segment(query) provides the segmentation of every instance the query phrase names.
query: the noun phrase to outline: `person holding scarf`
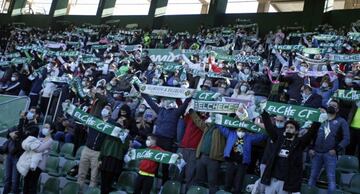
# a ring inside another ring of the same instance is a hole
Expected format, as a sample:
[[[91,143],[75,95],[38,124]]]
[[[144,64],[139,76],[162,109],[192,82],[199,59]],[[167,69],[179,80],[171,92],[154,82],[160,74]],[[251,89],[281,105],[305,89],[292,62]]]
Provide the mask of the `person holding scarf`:
[[[270,125],[266,125],[265,122],[269,124],[269,117],[267,112],[263,110],[262,117],[265,125],[265,129],[271,139],[274,143],[274,153],[268,158],[264,172],[261,178],[261,183],[265,185],[265,194],[281,193],[286,194],[295,193],[300,192],[303,168],[303,152],[314,137],[321,123],[314,122],[306,134],[300,137],[299,134],[300,127],[297,121],[291,120],[286,121],[284,126],[285,130],[282,134]]]

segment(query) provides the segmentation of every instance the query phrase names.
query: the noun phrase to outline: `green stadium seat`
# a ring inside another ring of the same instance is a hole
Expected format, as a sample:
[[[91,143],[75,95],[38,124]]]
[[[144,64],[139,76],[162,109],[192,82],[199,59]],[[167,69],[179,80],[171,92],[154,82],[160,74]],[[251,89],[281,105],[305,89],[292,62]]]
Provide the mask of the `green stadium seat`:
[[[53,176],[60,176],[60,173],[58,171],[59,163],[59,159],[58,157],[50,156],[48,158],[47,156],[45,171],[46,172],[50,175]]]
[[[360,174],[356,174],[351,178],[350,185],[348,188],[346,187],[345,186],[344,190],[353,194],[360,194]]]
[[[4,175],[5,171],[3,170],[5,170],[3,165],[0,165],[0,187],[3,187],[4,185],[4,177],[5,173]]]
[[[348,155],[343,155],[341,156],[340,156],[337,162],[337,168],[336,166],[337,171],[339,171],[343,173],[358,173],[359,171],[359,161],[357,157]]]
[[[136,181],[137,176],[138,176],[136,172],[130,171],[123,171],[119,177],[118,182],[115,187],[119,190],[126,191],[128,193],[133,193]]]
[[[52,177],[51,177],[45,182],[42,192],[42,194],[59,194],[59,182],[60,182],[58,178]]]
[[[100,194],[101,192],[99,188],[95,187],[89,187],[85,193],[83,194]]]
[[[209,194],[209,189],[201,186],[191,186],[187,192],[185,193],[188,194]]]
[[[74,182],[68,182],[64,187],[62,190],[62,193],[65,194],[78,194],[80,190],[80,187],[78,183]]]
[[[180,194],[181,190],[181,183],[176,181],[167,181],[163,186],[162,190],[162,194]]]
[[[66,177],[68,172],[77,164],[76,161],[68,160],[67,160],[61,170],[61,176],[62,176]]]
[[[49,152],[50,156],[58,156],[59,154],[58,148],[59,146],[59,142],[57,141],[53,141],[51,147],[50,154]]]
[[[70,143],[67,143],[63,144],[60,150],[60,155],[66,158],[68,157],[69,158],[73,158],[74,144]]]
[[[139,160],[132,160],[130,161],[126,164],[126,165],[125,169],[131,171],[138,171],[138,167],[140,162]]]
[[[256,175],[248,174],[246,174],[244,178],[243,186],[242,191],[245,192],[246,192],[246,187],[251,184],[254,184],[260,177]]]
[[[232,193],[222,190],[220,190],[215,193],[217,194],[230,194]]]
[[[306,184],[302,184],[301,189],[301,194],[318,194],[318,188],[316,187],[312,187]]]

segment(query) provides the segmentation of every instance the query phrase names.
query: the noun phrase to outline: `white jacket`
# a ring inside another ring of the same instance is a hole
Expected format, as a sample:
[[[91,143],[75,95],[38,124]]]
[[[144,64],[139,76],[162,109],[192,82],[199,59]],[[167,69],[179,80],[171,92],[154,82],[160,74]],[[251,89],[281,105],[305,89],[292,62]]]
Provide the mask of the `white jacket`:
[[[41,141],[35,137],[31,136],[28,136],[22,143],[22,147],[25,151],[20,157],[17,163],[17,169],[22,176],[26,176],[30,169],[36,169],[39,163],[42,159],[42,153],[40,152],[41,153],[36,152],[39,147],[40,147],[41,143]]]

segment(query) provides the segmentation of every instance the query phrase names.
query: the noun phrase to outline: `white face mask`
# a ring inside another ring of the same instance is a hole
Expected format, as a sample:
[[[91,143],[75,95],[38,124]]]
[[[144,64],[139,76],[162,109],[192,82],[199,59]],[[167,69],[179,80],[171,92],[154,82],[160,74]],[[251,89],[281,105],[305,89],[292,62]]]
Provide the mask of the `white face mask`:
[[[109,116],[110,112],[108,109],[103,109],[101,112],[101,116],[104,117],[105,117]]]
[[[16,77],[11,77],[11,81],[16,81]]]
[[[327,66],[322,66],[322,71],[328,71]]]
[[[247,91],[247,87],[245,86],[241,86],[240,89],[241,92],[245,93]]]
[[[41,131],[44,136],[48,136],[50,134],[50,130],[47,128],[42,128],[42,130]]]
[[[146,146],[148,147],[152,146],[151,141],[150,140],[146,140]]]
[[[247,74],[251,73],[250,72],[250,70],[248,69],[244,69],[244,73]]]
[[[350,84],[351,84],[353,80],[351,79],[353,78],[347,78],[349,77],[345,78],[345,83],[349,85]]]
[[[328,83],[324,82],[323,84],[322,82],[322,87],[325,88],[329,87],[328,86]]]
[[[34,117],[34,113],[32,112],[28,112],[26,116],[27,120],[32,120]]]
[[[284,128],[285,124],[285,122],[280,122],[276,121],[275,124],[277,128]]]
[[[306,67],[302,66],[301,65],[300,70],[302,72],[304,72],[308,69]]]
[[[237,131],[237,135],[239,139],[240,137],[240,139],[244,137],[245,136],[245,132],[241,131]]]

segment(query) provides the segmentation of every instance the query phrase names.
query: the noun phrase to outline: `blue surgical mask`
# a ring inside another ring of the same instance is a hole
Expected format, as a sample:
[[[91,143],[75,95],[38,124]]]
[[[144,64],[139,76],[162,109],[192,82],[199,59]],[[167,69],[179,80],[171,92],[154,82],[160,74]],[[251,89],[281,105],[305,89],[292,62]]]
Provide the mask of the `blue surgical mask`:
[[[284,128],[285,124],[284,122],[280,122],[276,121],[275,124],[277,128]]]
[[[27,120],[33,120],[34,118],[34,113],[32,112],[28,112],[26,116]]]

